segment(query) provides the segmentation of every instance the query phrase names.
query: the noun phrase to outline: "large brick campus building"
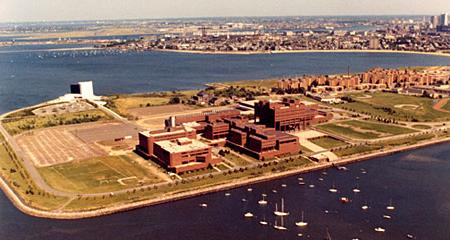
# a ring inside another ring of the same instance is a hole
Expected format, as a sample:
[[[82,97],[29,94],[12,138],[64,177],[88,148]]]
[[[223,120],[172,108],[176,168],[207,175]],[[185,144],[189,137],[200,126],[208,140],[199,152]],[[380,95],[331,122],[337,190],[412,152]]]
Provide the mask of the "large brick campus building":
[[[138,153],[147,158],[152,158],[169,170],[177,173],[199,169],[218,163],[221,159],[216,159],[212,156],[211,147],[216,146],[228,146],[237,151],[248,155],[256,159],[263,160],[288,154],[296,154],[300,152],[299,138],[286,132],[291,131],[302,130],[313,124],[329,120],[332,115],[319,111],[316,104],[306,104],[296,100],[287,98],[280,102],[261,101],[254,104],[256,122],[240,114],[239,110],[231,109],[216,111],[209,111],[198,114],[194,114],[171,117],[166,120],[166,129],[157,131],[147,131],[139,133],[139,143],[136,149]],[[196,140],[201,137],[201,141]]]
[[[297,91],[301,89],[304,91],[320,92],[325,90],[334,91],[342,91],[348,89],[354,89],[358,90],[369,89],[398,88],[416,86],[425,86],[439,84],[448,84],[449,78],[448,74],[435,73],[431,72],[427,72],[411,69],[391,69],[375,68],[363,73],[352,75],[329,75],[307,76],[291,79],[283,79],[278,81],[277,88],[289,91]]]

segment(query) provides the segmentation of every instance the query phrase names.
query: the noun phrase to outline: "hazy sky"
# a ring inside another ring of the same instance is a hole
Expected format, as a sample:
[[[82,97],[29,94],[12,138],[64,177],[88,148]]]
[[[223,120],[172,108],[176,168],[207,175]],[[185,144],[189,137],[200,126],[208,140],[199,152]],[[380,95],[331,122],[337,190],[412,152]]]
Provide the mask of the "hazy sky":
[[[190,17],[221,16],[247,16],[320,15],[368,15],[421,14],[438,14],[442,12],[450,12],[450,0],[0,0],[0,22],[7,22],[15,21],[58,20],[116,19]]]

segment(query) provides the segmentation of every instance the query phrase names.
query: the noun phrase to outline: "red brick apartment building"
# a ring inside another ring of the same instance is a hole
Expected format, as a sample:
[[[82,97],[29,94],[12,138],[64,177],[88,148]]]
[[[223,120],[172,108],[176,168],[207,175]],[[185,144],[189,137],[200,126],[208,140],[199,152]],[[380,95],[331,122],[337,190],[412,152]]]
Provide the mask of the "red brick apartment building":
[[[317,104],[312,104],[306,105],[299,100],[288,98],[284,98],[281,102],[261,101],[255,104],[255,122],[262,124],[270,128],[274,128],[279,131],[290,131],[303,130],[311,125],[328,121],[332,118],[332,114],[320,111]]]
[[[277,82],[278,88],[285,90],[295,90],[302,89],[314,92],[318,86],[326,87],[331,91],[342,91],[346,89],[355,89],[359,90],[371,88],[394,88],[414,86],[425,86],[439,84],[445,84],[449,82],[449,78],[448,74],[439,73],[435,73],[427,71],[422,71],[411,69],[394,69],[374,68],[361,74],[349,75],[330,75],[306,76],[293,79],[283,79]]]
[[[136,151],[143,156],[147,158],[154,158],[157,162],[171,171],[178,173],[205,168],[212,164],[218,163],[221,160],[212,158],[211,147],[208,145],[196,140],[196,130],[192,128],[183,126],[178,126],[156,131],[145,131],[139,133],[139,143],[136,148]]]

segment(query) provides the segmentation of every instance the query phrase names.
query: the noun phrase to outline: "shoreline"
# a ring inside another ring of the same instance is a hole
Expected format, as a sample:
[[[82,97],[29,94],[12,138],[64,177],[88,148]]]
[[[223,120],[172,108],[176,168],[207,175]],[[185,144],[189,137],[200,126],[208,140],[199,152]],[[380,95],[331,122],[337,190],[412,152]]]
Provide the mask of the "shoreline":
[[[94,210],[72,212],[52,211],[47,211],[33,208],[25,204],[4,179],[0,176],[0,187],[8,198],[17,209],[26,214],[36,217],[52,219],[61,219],[65,220],[90,218],[104,216],[122,212],[134,210],[140,208],[186,199],[217,192],[238,188],[244,186],[273,180],[288,177],[297,174],[311,172],[329,168],[338,165],[344,165],[402,152],[437,144],[448,142],[450,141],[450,137],[441,139],[437,139],[430,141],[415,144],[407,146],[403,146],[383,151],[370,153],[362,155],[352,156],[345,158],[341,158],[333,162],[318,163],[314,165],[291,170],[285,172],[273,173],[269,175],[248,179],[232,181],[232,182],[184,192],[174,194],[141,201],[124,204],[120,206],[115,206]]]
[[[286,50],[264,51],[216,51],[194,50],[182,50],[160,49],[153,49],[149,51],[162,52],[189,53],[190,54],[200,54],[223,55],[254,55],[277,54],[284,54],[307,53],[388,53],[407,54],[411,54],[428,55],[446,57],[450,57],[450,53],[438,52],[429,52],[411,51],[389,50],[374,50],[366,49],[368,50],[349,49],[327,50]]]

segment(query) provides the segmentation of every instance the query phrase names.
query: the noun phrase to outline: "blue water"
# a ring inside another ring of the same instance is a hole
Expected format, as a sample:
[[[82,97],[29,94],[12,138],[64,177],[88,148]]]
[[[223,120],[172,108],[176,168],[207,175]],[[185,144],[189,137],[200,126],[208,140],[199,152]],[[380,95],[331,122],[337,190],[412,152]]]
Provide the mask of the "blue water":
[[[149,52],[139,52],[123,53],[103,51],[75,52],[50,52],[46,51],[38,52],[21,51],[12,53],[0,53],[0,113],[48,100],[62,95],[68,91],[70,83],[82,80],[93,80],[96,93],[100,95],[118,93],[131,93],[153,91],[201,88],[203,83],[251,79],[263,79],[284,76],[307,74],[330,74],[346,72],[349,65],[352,72],[360,72],[376,66],[393,68],[402,66],[437,65],[450,65],[450,57],[404,54],[364,53],[311,53],[289,54],[253,55],[219,55]]]

